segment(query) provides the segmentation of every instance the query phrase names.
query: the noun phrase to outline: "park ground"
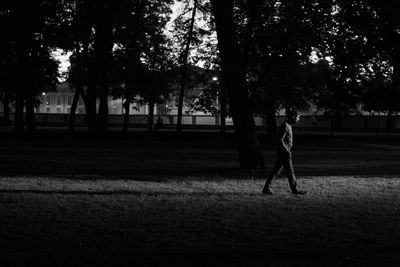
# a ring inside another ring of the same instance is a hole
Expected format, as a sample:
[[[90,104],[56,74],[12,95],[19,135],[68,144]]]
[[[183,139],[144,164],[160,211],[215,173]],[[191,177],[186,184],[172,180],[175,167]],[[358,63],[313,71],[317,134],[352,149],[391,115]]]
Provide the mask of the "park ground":
[[[332,137],[322,133],[295,133],[294,163],[300,187],[311,192],[305,196],[291,195],[285,175],[277,179],[273,188],[276,194],[268,197],[260,193],[266,174],[274,164],[274,148],[272,139],[261,135],[261,143],[267,166],[266,170],[251,171],[239,170],[233,134],[222,136],[217,133],[177,133],[160,132],[151,134],[130,132],[125,134],[113,132],[100,136],[91,136],[81,131],[71,135],[62,132],[40,131],[35,134],[18,137],[8,132],[1,133],[0,150],[0,266],[31,265],[35,263],[68,266],[108,265],[113,266],[157,266],[161,265],[206,266],[400,266],[400,256],[400,135],[339,133]]]

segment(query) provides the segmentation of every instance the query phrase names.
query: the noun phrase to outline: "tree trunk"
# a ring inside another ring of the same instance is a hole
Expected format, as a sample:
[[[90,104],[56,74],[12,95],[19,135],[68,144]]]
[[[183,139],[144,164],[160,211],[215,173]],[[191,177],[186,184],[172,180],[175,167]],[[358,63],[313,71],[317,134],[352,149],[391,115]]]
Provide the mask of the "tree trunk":
[[[106,131],[108,127],[108,89],[103,88],[102,91],[103,91],[100,99],[98,117],[98,130],[102,132]]]
[[[76,76],[77,74],[75,85],[74,83],[75,91],[74,96],[69,116],[69,131],[73,133],[75,126],[76,111],[79,101],[79,97],[81,96],[84,103],[87,108],[87,98],[84,91],[84,82],[83,78],[86,70],[85,66],[87,66],[89,59],[88,51],[89,43],[89,36],[85,36],[85,31],[88,32],[90,28],[89,24],[85,15],[85,8],[80,0],[75,0],[75,37],[76,71]],[[82,46],[81,48],[80,42],[82,42]]]
[[[36,120],[33,101],[33,96],[28,96],[26,100],[26,111],[25,115],[26,119],[26,123],[27,131],[30,132],[34,132],[36,129]]]
[[[109,81],[111,59],[112,55],[112,10],[111,3],[107,3],[103,8],[103,16],[98,23],[96,36],[98,36],[97,56],[99,57],[100,63],[98,67],[100,81],[99,88],[99,94],[100,100],[98,114],[98,130],[103,131],[107,130],[108,125],[108,99],[109,89],[110,79]]]
[[[112,7],[113,3],[104,0],[96,2],[96,10],[95,27],[96,33],[93,48],[93,61],[91,65],[90,76],[90,80],[88,86],[86,112],[87,110],[87,118],[89,131],[104,131],[107,129],[108,115],[108,102],[107,104],[109,87],[109,70],[112,48],[112,20],[113,12]],[[100,101],[97,116],[97,99],[99,97]]]
[[[220,132],[223,134],[227,133],[226,132],[226,90],[225,86],[223,82],[221,82],[220,85],[220,125]]]
[[[23,90],[20,85],[17,85],[16,96],[15,118],[15,129],[17,133],[22,133],[24,130],[24,121],[23,117],[24,111],[24,105]]]
[[[386,127],[386,132],[389,133],[390,133],[392,128],[393,122],[393,110],[388,110],[387,118]]]
[[[248,22],[246,26],[245,38],[243,44],[243,54],[242,67],[244,72],[246,73],[250,57],[250,53],[251,43],[253,39],[253,34],[254,28],[261,13],[262,0],[249,0],[248,3],[249,9]]]
[[[393,64],[393,71],[392,84],[393,88],[397,88],[398,91],[400,87],[400,50],[397,45],[395,51],[394,51],[392,56]],[[390,133],[392,128],[394,128],[394,119],[393,114],[394,110],[390,109],[389,111],[388,109],[387,124],[387,133]],[[396,44],[400,44],[400,36],[399,38],[397,34],[396,36]]]
[[[344,92],[340,85],[336,84],[333,87],[334,93],[332,103],[332,113],[331,118],[330,135],[332,136],[334,131],[342,129],[342,112],[343,112],[342,108],[342,104]]]
[[[154,101],[150,101],[148,104],[149,109],[148,118],[148,130],[149,132],[153,131],[154,119],[154,108],[155,104]]]
[[[197,0],[194,0],[191,20],[189,29],[188,33],[188,37],[186,41],[186,45],[182,55],[181,77],[180,82],[180,91],[178,103],[178,108],[177,127],[177,131],[180,132],[182,131],[182,118],[183,106],[184,94],[186,83],[187,69],[187,65],[188,57],[190,49],[190,44],[192,40],[193,36],[193,31],[194,25],[197,6]]]
[[[73,100],[70,111],[69,118],[69,132],[73,132],[74,130],[75,124],[75,120],[76,110],[79,100],[79,95],[77,91],[77,89],[75,89],[74,97]]]
[[[266,108],[266,113],[267,131],[267,135],[271,136],[272,137],[276,137],[277,133],[277,125],[275,113],[276,112],[275,105],[274,103],[270,102],[268,102]]]
[[[84,50],[84,54],[82,55],[87,65],[87,73],[88,77],[87,86],[87,97],[85,105],[86,115],[86,119],[89,132],[96,132],[97,107],[96,103],[97,97],[97,79],[98,79],[96,67],[96,63],[97,58],[89,58],[88,47],[89,42],[86,38],[84,41],[84,49],[86,46],[86,51]],[[87,37],[84,34],[83,37]]]
[[[9,94],[7,91],[4,95],[3,103],[4,111],[4,118],[5,126],[9,126],[10,124],[10,115],[9,98]]]
[[[129,121],[130,108],[130,104],[131,100],[128,98],[126,98],[124,104],[123,102],[124,114],[123,131],[123,132],[127,132]]]
[[[222,73],[223,81],[226,86],[229,100],[229,104],[237,139],[239,156],[240,168],[247,169],[256,169],[264,166],[264,164],[252,112],[246,84],[245,74],[242,67],[241,55],[238,43],[235,38],[236,34],[233,16],[233,0],[228,1],[210,0],[214,11],[218,40],[218,44],[221,60]]]
[[[334,128],[337,132],[337,130],[341,130],[343,127],[343,112],[342,108],[340,104],[339,103],[335,111],[335,113]]]
[[[90,82],[89,82],[87,94],[87,102],[85,106],[86,112],[86,118],[89,132],[95,132],[96,130],[97,109],[96,106],[96,87]]]
[[[22,133],[24,130],[24,98],[29,82],[27,81],[28,77],[29,52],[30,34],[29,30],[25,27],[17,26],[16,45],[16,53],[17,59],[16,66],[17,72],[15,86],[15,105],[16,103],[15,112],[15,131],[18,133]],[[17,18],[22,19],[26,14],[21,7],[18,9],[18,13]],[[17,21],[17,25],[20,25],[22,23]]]
[[[32,16],[34,16],[33,10],[33,1],[27,1],[22,5],[19,3],[12,3],[15,11],[14,22],[15,29],[14,29],[16,45],[16,72],[15,93],[16,97],[15,118],[15,129],[17,133],[22,133],[24,130],[24,102],[26,97],[29,93],[32,86],[32,81],[29,75],[32,67],[31,58],[31,50],[33,47],[34,34],[33,23],[21,23],[24,21],[32,21]]]
[[[74,131],[75,123],[76,112],[77,106],[79,102],[79,97],[81,96],[83,101],[86,107],[87,100],[86,96],[84,92],[83,87],[82,85],[78,84],[77,86],[76,84],[74,96],[69,116],[69,131],[72,132]]]

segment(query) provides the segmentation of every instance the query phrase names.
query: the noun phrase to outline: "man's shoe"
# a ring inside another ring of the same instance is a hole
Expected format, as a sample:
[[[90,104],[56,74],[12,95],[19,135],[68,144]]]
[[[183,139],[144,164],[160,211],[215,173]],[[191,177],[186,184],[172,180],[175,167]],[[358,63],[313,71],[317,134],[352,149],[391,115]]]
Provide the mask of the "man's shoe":
[[[309,191],[294,191],[293,194],[302,195],[310,194],[309,193]]]
[[[272,195],[273,193],[273,191],[269,188],[264,188],[262,191],[263,194],[267,194]]]

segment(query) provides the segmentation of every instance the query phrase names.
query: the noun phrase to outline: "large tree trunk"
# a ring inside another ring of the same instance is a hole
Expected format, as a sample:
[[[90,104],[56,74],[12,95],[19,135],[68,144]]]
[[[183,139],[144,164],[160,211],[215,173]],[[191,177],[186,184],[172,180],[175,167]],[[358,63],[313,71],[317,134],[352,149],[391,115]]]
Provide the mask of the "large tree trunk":
[[[93,59],[90,72],[90,79],[88,87],[86,111],[89,131],[104,131],[107,129],[108,115],[108,102],[107,104],[109,88],[109,71],[112,48],[112,29],[113,3],[104,0],[96,2],[95,13],[96,13],[95,26],[96,33],[93,48]],[[100,101],[97,116],[97,97]]]
[[[191,20],[188,33],[188,37],[186,41],[186,45],[182,55],[181,77],[180,82],[180,91],[178,103],[177,131],[181,133],[182,127],[182,117],[183,107],[184,93],[186,84],[187,70],[188,57],[190,49],[190,44],[193,38],[193,31],[197,6],[197,0],[194,0]]]
[[[252,112],[246,84],[245,73],[242,67],[241,52],[237,41],[233,16],[233,0],[226,1],[214,0],[210,0],[214,11],[218,40],[218,44],[221,60],[222,73],[223,81],[226,86],[229,99],[229,104],[237,138],[240,166],[240,168],[249,169],[256,169],[264,166],[264,164]]]
[[[26,92],[30,85],[30,81],[28,81],[29,66],[29,50],[31,42],[31,35],[32,33],[30,27],[31,25],[26,24],[22,24],[21,21],[29,21],[29,2],[27,7],[26,5],[23,6],[16,4],[16,11],[15,20],[16,30],[16,56],[17,60],[16,65],[17,76],[16,74],[15,89],[16,102],[15,113],[15,129],[17,133],[22,133],[24,130],[24,101]]]

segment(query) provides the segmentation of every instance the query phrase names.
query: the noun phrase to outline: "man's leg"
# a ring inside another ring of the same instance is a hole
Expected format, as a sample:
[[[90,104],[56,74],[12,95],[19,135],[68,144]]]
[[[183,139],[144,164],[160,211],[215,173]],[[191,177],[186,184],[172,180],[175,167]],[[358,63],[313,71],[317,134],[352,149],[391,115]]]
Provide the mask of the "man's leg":
[[[289,184],[292,192],[294,193],[298,191],[297,187],[297,183],[292,162],[292,158],[290,157],[288,157],[283,160],[283,165],[285,170],[288,177]]]
[[[290,156],[281,161],[283,162],[283,166],[284,167],[287,174],[289,183],[292,193],[297,194],[306,194],[309,192],[305,191],[302,191],[298,190],[297,185],[297,181],[294,172],[293,163],[292,165],[292,160],[291,156]]]
[[[279,157],[278,157],[275,165],[272,171],[269,175],[266,182],[264,187],[262,191],[263,193],[268,194],[272,194],[272,191],[270,190],[270,186],[272,182],[275,178],[281,171],[283,167],[282,163]]]

